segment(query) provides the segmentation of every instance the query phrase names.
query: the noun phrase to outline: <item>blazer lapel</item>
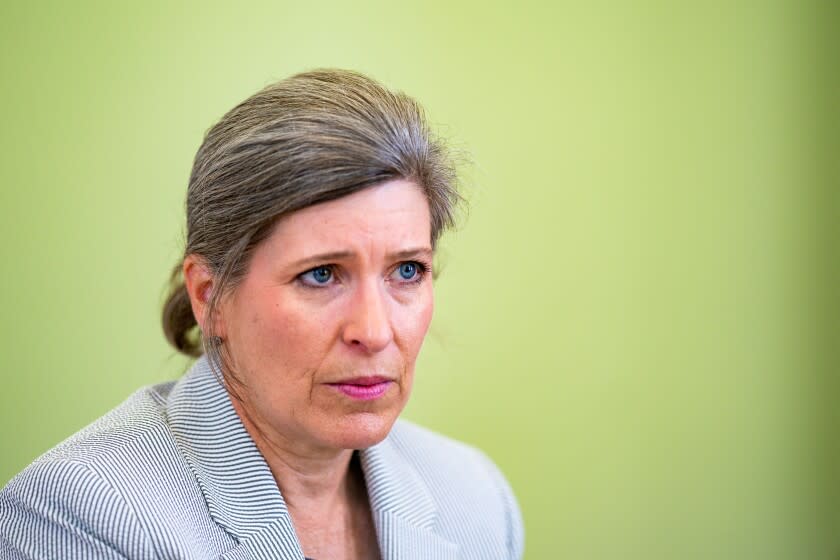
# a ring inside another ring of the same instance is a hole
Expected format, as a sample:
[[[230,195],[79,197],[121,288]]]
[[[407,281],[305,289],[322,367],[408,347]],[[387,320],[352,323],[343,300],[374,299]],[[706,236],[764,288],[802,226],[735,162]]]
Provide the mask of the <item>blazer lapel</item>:
[[[458,545],[437,534],[437,508],[424,482],[413,466],[405,460],[393,439],[389,437],[379,444],[359,452],[365,477],[382,560],[400,560],[408,558],[419,560],[456,560],[459,556]]]
[[[206,357],[202,357],[176,385],[171,393],[167,410],[170,426],[178,447],[192,469],[205,499],[210,517],[237,542],[237,546],[221,558],[264,560],[281,558],[300,560],[304,558],[285,503],[269,468],[232,406],[226,390],[212,370]]]

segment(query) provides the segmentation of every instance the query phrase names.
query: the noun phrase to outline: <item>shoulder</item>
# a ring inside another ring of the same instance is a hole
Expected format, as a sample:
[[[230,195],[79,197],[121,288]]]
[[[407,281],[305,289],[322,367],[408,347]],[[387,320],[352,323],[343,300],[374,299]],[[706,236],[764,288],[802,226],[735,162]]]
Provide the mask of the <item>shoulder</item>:
[[[18,478],[26,479],[29,472],[50,464],[72,463],[82,465],[106,479],[119,479],[130,475],[132,471],[129,467],[137,464],[152,455],[158,458],[166,454],[167,448],[171,449],[173,442],[166,415],[166,399],[173,383],[167,383],[140,389],[111,411],[57,445],[35,460]],[[150,461],[146,463],[151,469],[156,461]]]
[[[498,472],[498,469],[485,453],[477,448],[403,419],[396,421],[388,440],[400,451],[402,456],[416,467],[428,471],[428,475],[434,476],[436,472],[450,480],[455,479],[460,482],[475,481],[477,485],[486,482],[492,474]]]
[[[142,481],[166,455],[165,448],[172,445],[167,430],[164,408],[168,384],[139,390],[117,408],[47,452],[14,478],[0,492],[0,552],[16,551],[25,555],[56,557],[151,557],[148,540],[143,537],[137,515],[127,496],[142,486]]]
[[[417,468],[422,470],[425,479],[439,477],[452,481],[456,481],[464,487],[474,485],[484,490],[487,484],[495,484],[504,477],[494,462],[480,449],[405,420],[398,420],[389,436],[391,442],[404,458]]]
[[[405,460],[409,462],[420,475],[437,503],[444,523],[462,523],[465,515],[484,520],[493,530],[504,534],[509,558],[521,558],[524,545],[524,527],[518,503],[509,482],[494,461],[477,448],[404,420],[399,420],[395,425],[389,438]]]

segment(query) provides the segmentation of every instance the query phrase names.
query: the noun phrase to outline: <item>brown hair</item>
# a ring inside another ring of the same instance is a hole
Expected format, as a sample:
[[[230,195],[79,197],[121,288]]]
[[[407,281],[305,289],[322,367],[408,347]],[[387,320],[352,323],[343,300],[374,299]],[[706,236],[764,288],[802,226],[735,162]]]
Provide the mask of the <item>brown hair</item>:
[[[162,313],[163,329],[168,341],[179,351],[192,357],[205,353],[220,374],[224,371],[219,338],[212,333],[213,317],[221,297],[234,288],[246,272],[254,248],[270,233],[272,225],[282,216],[318,203],[332,200],[388,180],[400,178],[412,181],[423,189],[430,204],[432,241],[434,247],[442,232],[454,224],[454,210],[461,199],[456,188],[455,166],[446,145],[429,131],[422,107],[408,95],[390,90],[362,74],[346,70],[326,69],[302,73],[269,85],[231,110],[207,133],[195,157],[186,200],[187,223],[185,255],[197,254],[216,278],[208,300],[205,333],[198,328],[178,262],[171,275],[169,292]]]

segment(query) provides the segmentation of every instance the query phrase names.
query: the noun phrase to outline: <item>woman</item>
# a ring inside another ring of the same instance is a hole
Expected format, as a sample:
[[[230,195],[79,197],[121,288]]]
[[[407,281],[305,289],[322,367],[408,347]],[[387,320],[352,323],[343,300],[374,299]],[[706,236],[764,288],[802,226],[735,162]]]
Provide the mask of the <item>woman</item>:
[[[397,419],[410,394],[415,362],[433,313],[432,258],[439,235],[452,224],[457,197],[452,165],[442,144],[431,136],[417,103],[355,72],[325,70],[301,74],[271,85],[237,106],[209,131],[195,159],[187,199],[187,240],[184,260],[177,265],[163,315],[165,334],[178,350],[200,358],[181,380],[140,390],[112,412],[35,461],[0,493],[0,558],[146,558],[481,559],[521,557],[523,544],[520,514],[510,488],[496,467],[481,452]]]

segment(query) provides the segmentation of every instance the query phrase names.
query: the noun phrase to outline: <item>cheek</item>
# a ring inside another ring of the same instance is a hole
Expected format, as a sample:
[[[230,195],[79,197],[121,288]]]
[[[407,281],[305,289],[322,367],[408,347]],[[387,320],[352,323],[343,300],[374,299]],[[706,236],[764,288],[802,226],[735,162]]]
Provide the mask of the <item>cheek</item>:
[[[407,309],[400,310],[399,317],[398,326],[406,353],[411,355],[406,356],[413,361],[420,349],[427,333],[432,319],[434,305],[433,298],[430,291],[426,297],[420,299],[414,304]]]
[[[313,370],[323,352],[324,339],[329,327],[325,322],[323,314],[313,313],[283,294],[271,291],[267,292],[252,292],[247,302],[242,302],[243,311],[237,318],[237,335],[234,343],[241,348],[241,356],[251,376],[257,377],[260,385],[270,384],[268,389],[282,377],[284,383],[292,382]]]
[[[254,324],[254,336],[260,340],[261,353],[271,358],[275,368],[278,363],[288,365],[288,370],[307,369],[313,366],[317,357],[323,353],[328,333],[332,327],[324,314],[313,313],[309,310],[293,305],[285,305],[274,302],[266,306]]]
[[[430,297],[428,302],[422,311],[419,329],[422,344],[422,339],[424,339],[427,333],[433,316],[434,304],[433,298]]]
[[[403,406],[411,393],[413,385],[416,361],[430,325],[433,313],[433,302],[431,298],[413,308],[410,313],[404,313],[404,320],[400,326],[401,338],[401,349],[406,369],[406,375],[403,381]]]

